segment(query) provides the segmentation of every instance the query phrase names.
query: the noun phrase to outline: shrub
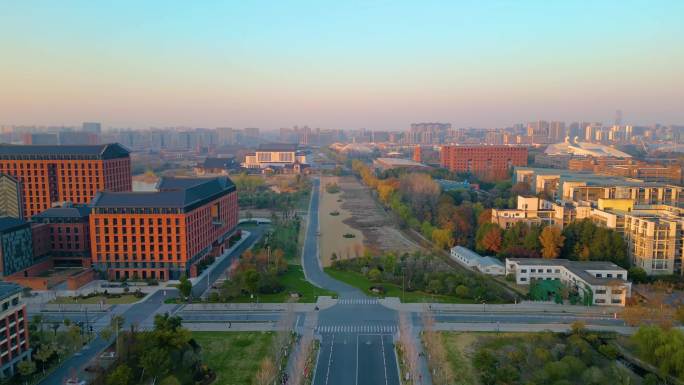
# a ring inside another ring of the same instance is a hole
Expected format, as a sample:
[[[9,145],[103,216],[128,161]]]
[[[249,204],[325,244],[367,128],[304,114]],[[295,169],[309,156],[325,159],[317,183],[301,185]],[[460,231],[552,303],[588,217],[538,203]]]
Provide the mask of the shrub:
[[[346,233],[342,236],[345,238],[355,238],[355,235],[351,233]]]

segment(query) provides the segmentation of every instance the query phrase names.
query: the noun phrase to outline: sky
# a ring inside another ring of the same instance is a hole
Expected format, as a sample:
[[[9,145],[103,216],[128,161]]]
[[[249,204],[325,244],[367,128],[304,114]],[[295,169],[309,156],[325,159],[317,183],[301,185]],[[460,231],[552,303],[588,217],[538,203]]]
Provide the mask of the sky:
[[[466,1],[287,1],[152,1],[130,0],[104,1],[0,0],[0,124],[76,125],[83,121],[101,121],[104,127],[190,126],[195,127],[259,127],[266,130],[297,125],[326,128],[407,129],[411,122],[432,121],[450,122],[456,127],[499,127],[538,119],[557,120],[613,121],[616,109],[622,109],[625,122],[635,124],[684,123],[684,1],[553,1]]]

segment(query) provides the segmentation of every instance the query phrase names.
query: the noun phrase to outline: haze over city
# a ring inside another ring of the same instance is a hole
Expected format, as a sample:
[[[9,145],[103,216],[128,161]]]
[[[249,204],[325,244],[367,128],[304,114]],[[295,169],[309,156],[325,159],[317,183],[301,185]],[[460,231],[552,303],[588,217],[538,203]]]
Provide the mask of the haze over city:
[[[666,385],[684,382],[684,1],[553,0],[357,1],[0,0],[0,385]]]
[[[413,121],[450,121],[454,127],[494,128],[536,119],[612,121],[615,109],[625,110],[625,121],[631,124],[684,123],[684,96],[683,3],[678,1],[643,1],[557,2],[535,1],[320,2],[314,1],[203,2],[191,5],[180,1],[48,2],[4,2],[0,7],[0,125],[76,125],[89,120],[104,122],[103,127],[225,126],[273,129],[300,124],[333,129],[404,129]]]

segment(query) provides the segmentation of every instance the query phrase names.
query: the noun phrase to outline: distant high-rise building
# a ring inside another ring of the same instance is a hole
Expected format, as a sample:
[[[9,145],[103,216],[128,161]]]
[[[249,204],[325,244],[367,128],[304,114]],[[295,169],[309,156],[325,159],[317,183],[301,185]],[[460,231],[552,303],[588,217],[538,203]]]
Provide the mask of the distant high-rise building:
[[[258,127],[249,127],[244,129],[244,136],[251,139],[258,139],[260,135],[260,131]]]
[[[24,144],[35,145],[53,145],[58,143],[58,135],[55,133],[35,133],[28,136],[28,140],[24,140]]]
[[[97,122],[84,122],[82,125],[82,131],[97,134],[99,135],[101,132],[101,123]]]
[[[615,114],[615,120],[614,124],[617,126],[618,126],[622,125],[623,117],[623,115],[622,110],[618,109]]]
[[[448,130],[452,127],[450,123],[436,123],[430,122],[428,123],[412,123],[409,130],[407,140],[408,144],[441,144],[445,142]]]
[[[551,142],[559,142],[563,141],[566,136],[565,122],[557,121],[552,121],[549,125],[549,138]]]

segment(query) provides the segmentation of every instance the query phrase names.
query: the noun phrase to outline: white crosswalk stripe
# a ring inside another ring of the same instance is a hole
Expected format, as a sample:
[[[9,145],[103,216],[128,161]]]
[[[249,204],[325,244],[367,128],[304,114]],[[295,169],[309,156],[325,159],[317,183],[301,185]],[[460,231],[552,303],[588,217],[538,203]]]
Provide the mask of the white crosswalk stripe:
[[[340,299],[338,300],[338,304],[343,305],[374,305],[379,303],[380,302],[376,299],[372,298],[355,298],[351,299]]]
[[[331,325],[320,325],[315,327],[315,331],[318,333],[350,333],[373,334],[383,334],[394,333],[398,330],[396,325],[376,324],[366,324],[362,325],[356,324],[333,324]]]

